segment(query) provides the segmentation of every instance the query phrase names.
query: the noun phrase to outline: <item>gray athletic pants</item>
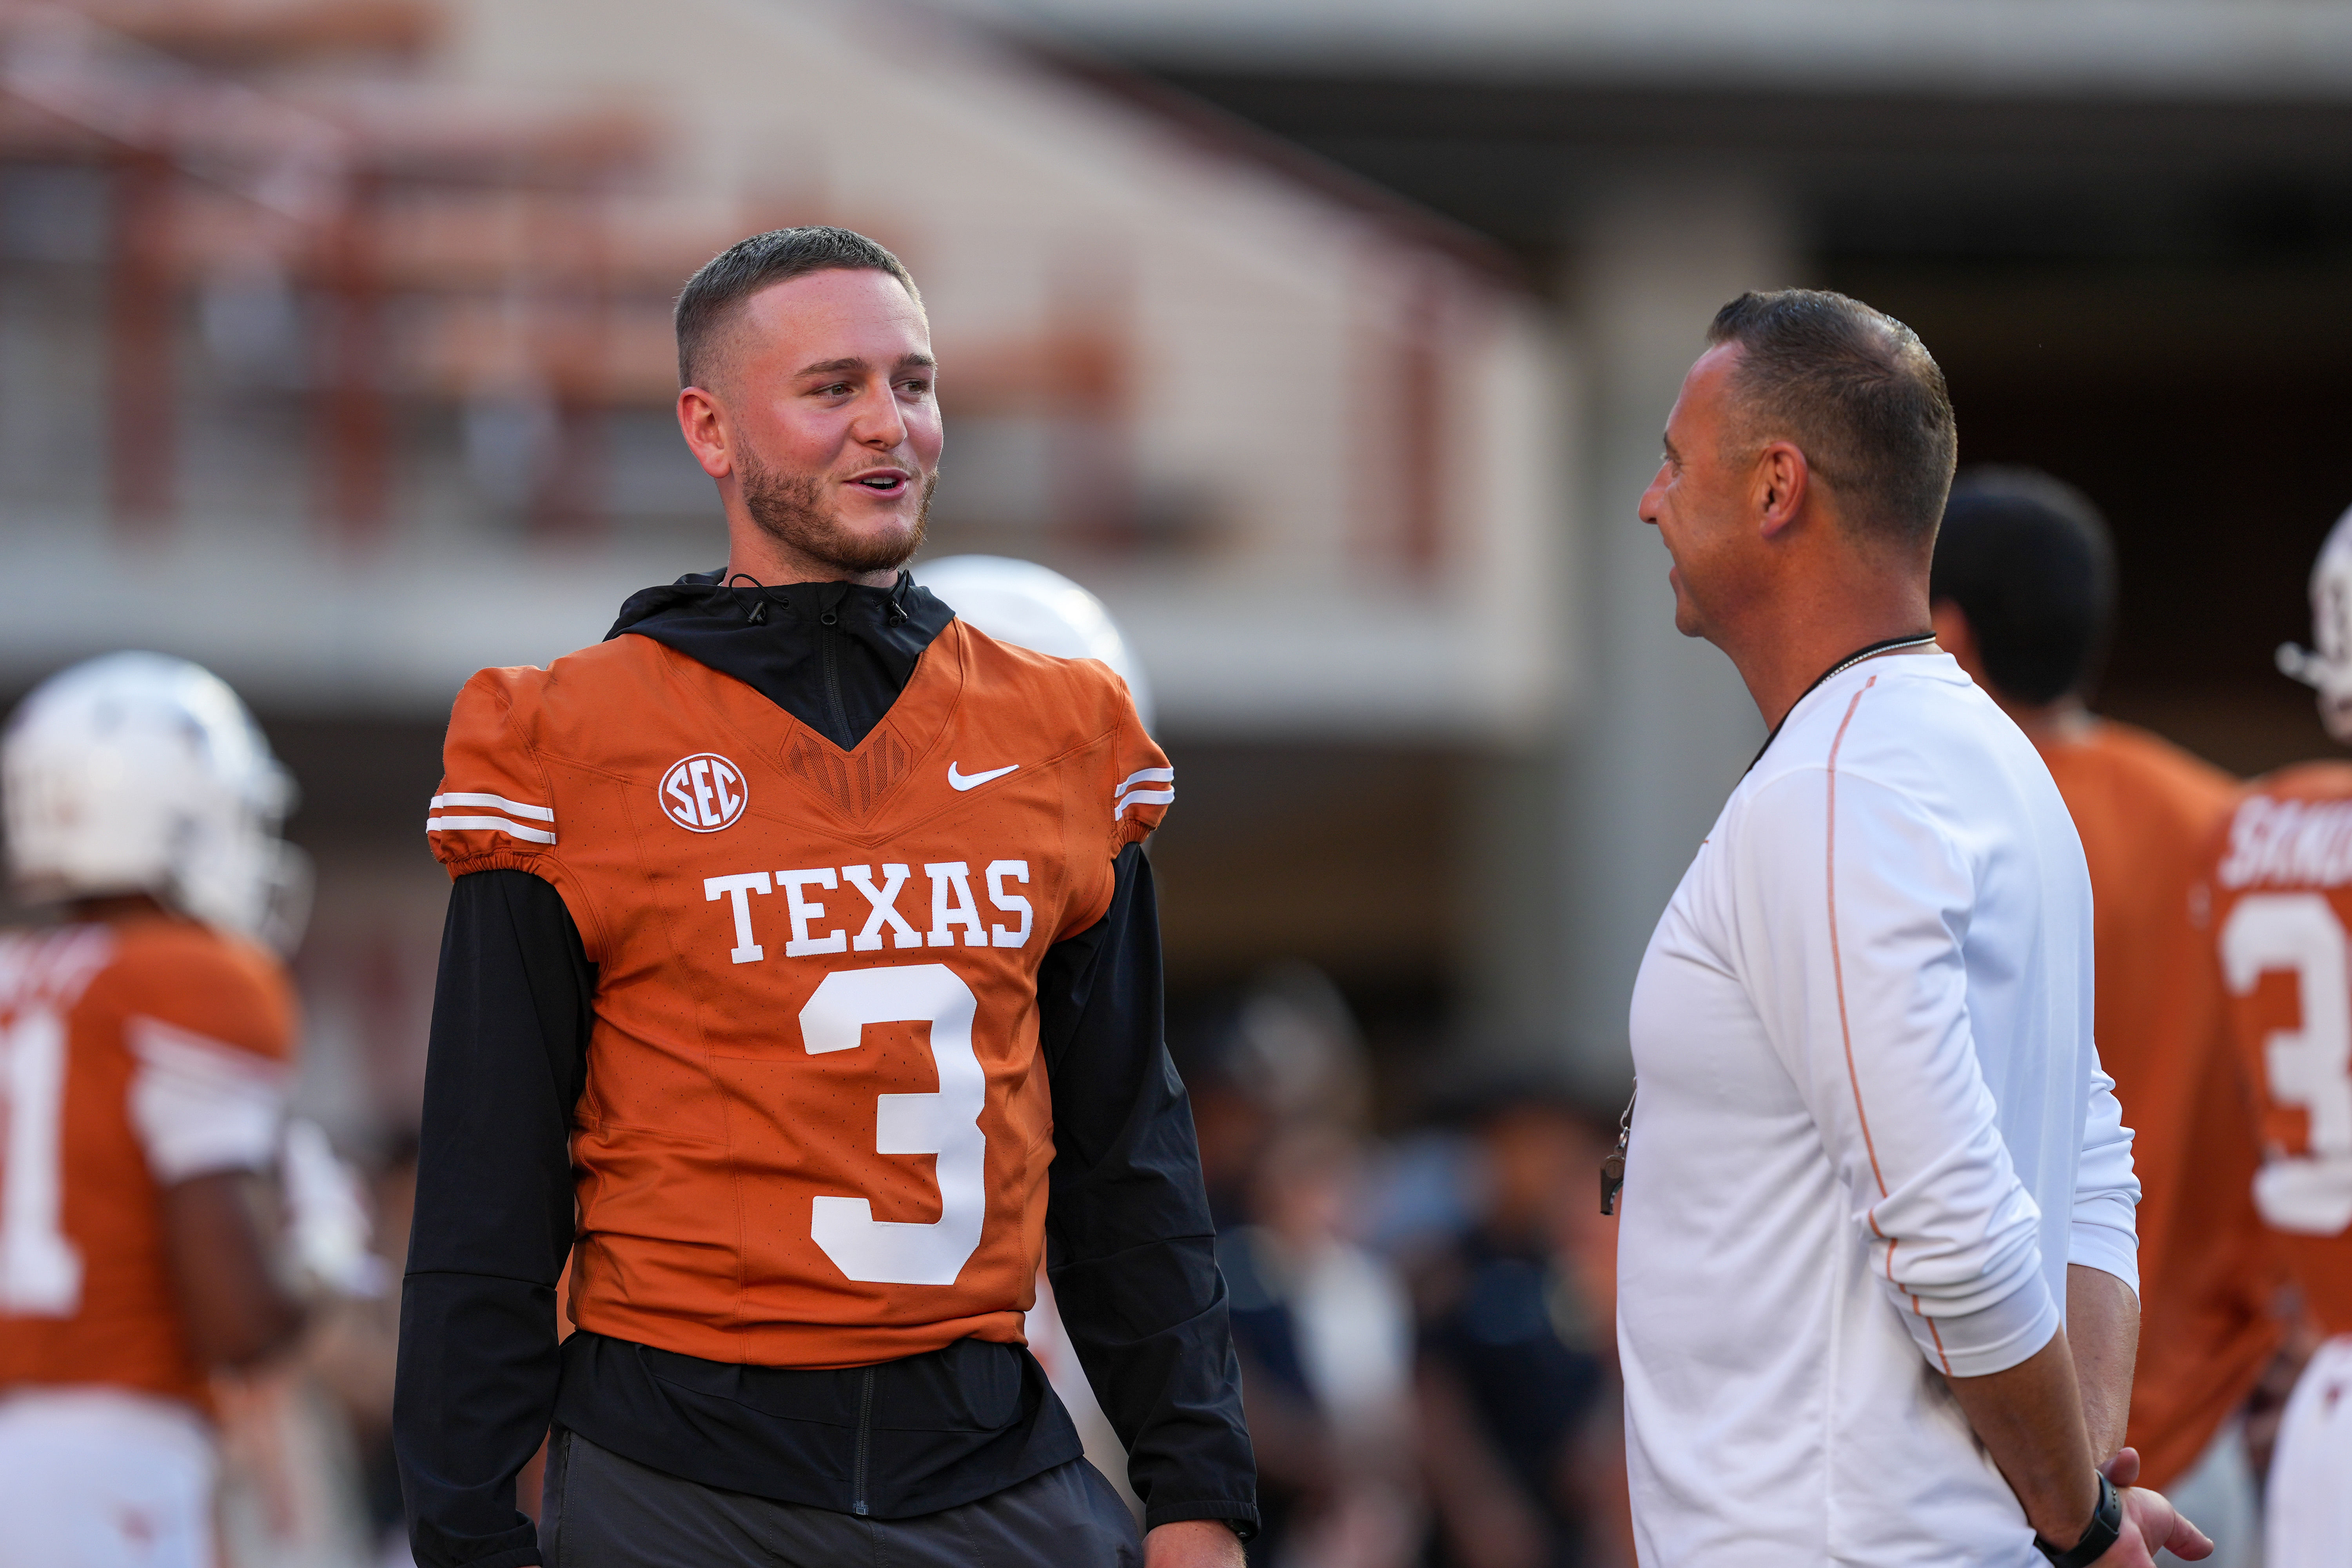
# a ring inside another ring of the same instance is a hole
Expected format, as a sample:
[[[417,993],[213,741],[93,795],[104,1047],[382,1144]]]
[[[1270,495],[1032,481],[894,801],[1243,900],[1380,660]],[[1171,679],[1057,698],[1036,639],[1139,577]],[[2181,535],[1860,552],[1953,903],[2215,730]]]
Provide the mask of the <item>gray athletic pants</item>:
[[[876,1520],[709,1488],[651,1469],[562,1430],[550,1446],[540,1535],[548,1568],[1137,1568],[1143,1555],[1134,1519],[1105,1478],[1079,1458],[973,1502],[908,1520]]]

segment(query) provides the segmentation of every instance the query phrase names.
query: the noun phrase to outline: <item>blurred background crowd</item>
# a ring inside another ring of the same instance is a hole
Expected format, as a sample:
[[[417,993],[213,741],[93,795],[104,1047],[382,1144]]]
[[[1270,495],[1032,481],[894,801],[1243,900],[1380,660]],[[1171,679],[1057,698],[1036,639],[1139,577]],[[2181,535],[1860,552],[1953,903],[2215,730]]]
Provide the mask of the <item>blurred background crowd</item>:
[[[669,300],[701,259],[754,229],[824,221],[868,232],[908,261],[931,310],[950,435],[930,549],[1044,561],[1102,595],[1147,668],[1185,802],[1157,839],[1176,1053],[1195,1097],[1270,1520],[1254,1562],[1503,1568],[1631,1563],[1612,1349],[1613,1237],[1592,1177],[1628,1084],[1624,999],[1654,919],[1762,731],[1727,662],[1671,632],[1663,553],[1633,515],[1675,387],[1715,308],[1747,288],[1836,287],[1913,324],[1949,376],[1966,463],[2032,464],[2081,488],[2112,524],[2122,611],[2097,701],[2242,776],[2331,748],[2270,649],[2305,632],[2305,573],[2352,487],[2352,5],[2335,0],[1464,0],[1442,7],[1352,0],[4,0],[0,5],[0,698],[85,655],[142,646],[204,662],[246,695],[304,793],[290,831],[318,862],[318,906],[297,964],[307,1014],[301,1109],[369,1173],[383,1256],[399,1261],[444,885],[420,831],[451,694],[476,667],[544,661],[599,637],[629,591],[719,563],[716,505],[674,429]],[[325,1319],[299,1358],[224,1397],[236,1461],[228,1524],[239,1565],[381,1562],[399,1511],[386,1450],[395,1298]]]

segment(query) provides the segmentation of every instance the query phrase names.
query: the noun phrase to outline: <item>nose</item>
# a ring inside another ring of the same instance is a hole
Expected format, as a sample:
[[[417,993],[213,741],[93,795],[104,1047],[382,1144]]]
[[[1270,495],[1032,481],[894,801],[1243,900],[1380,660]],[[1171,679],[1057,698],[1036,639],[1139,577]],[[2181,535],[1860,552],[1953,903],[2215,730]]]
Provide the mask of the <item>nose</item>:
[[[904,412],[893,389],[886,384],[871,390],[860,401],[851,429],[854,439],[880,452],[892,451],[908,440],[908,429]]]
[[[1654,526],[1657,525],[1664,491],[1668,483],[1669,465],[1662,461],[1657,472],[1641,498],[1636,513],[1643,522]]]

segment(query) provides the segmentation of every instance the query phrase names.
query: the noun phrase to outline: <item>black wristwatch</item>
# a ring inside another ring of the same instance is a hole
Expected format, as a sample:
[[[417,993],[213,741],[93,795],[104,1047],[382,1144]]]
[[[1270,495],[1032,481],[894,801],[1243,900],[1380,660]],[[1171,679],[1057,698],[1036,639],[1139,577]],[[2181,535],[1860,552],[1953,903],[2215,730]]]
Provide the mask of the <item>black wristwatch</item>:
[[[2036,1533],[2035,1545],[2055,1568],[2086,1568],[2108,1552],[2121,1537],[2123,1520],[2123,1507],[2120,1494],[2104,1473],[2097,1475],[2099,1497],[2093,1517],[2081,1539],[2071,1549],[2057,1548]]]

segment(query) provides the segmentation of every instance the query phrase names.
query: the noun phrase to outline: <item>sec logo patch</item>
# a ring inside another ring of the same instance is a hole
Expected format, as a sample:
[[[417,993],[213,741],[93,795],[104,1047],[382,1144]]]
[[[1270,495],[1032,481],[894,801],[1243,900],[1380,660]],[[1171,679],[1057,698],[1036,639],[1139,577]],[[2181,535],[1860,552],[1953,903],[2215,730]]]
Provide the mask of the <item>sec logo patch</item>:
[[[679,826],[694,832],[714,832],[732,825],[740,816],[749,796],[740,771],[732,763],[715,753],[698,753],[680,760],[667,772],[658,792],[665,816]]]

